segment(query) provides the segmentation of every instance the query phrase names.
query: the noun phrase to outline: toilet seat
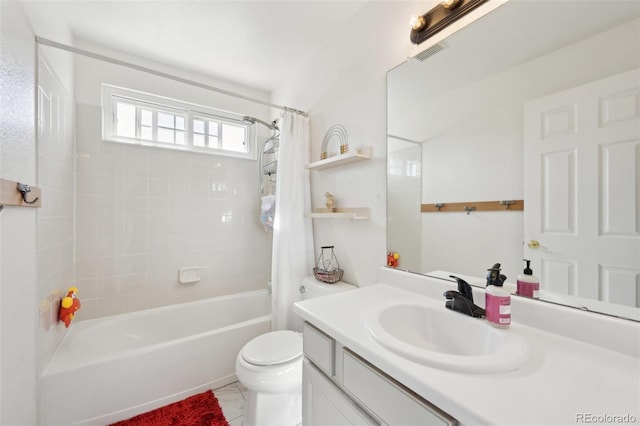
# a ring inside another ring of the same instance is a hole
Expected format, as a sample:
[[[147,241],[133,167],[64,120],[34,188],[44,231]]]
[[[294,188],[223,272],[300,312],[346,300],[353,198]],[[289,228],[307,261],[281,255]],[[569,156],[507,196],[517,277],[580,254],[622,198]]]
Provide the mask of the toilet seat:
[[[267,366],[281,364],[290,362],[302,357],[303,350],[302,343],[302,339],[299,333],[288,330],[280,330],[266,333],[256,337],[246,344],[240,352],[242,359],[249,364],[257,366]]]

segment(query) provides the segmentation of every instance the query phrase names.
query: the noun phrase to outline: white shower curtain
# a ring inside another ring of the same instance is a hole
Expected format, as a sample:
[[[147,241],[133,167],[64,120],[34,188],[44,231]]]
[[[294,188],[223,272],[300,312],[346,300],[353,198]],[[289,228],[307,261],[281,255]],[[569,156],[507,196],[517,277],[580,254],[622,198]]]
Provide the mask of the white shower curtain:
[[[300,299],[299,287],[303,278],[312,274],[314,263],[313,237],[311,219],[305,216],[311,209],[309,171],[304,167],[309,158],[309,129],[308,118],[291,112],[286,112],[281,115],[279,150],[276,189],[276,209],[273,232],[272,276],[272,330],[294,329],[301,330],[301,322],[293,313],[293,303]]]

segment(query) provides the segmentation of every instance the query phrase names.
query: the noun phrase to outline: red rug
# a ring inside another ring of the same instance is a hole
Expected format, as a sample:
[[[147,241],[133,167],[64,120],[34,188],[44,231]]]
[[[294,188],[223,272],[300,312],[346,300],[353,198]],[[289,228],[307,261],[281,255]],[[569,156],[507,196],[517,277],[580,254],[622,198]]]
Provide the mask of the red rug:
[[[229,426],[223,414],[217,399],[211,390],[206,391],[206,392],[189,397],[185,399],[136,416],[129,419],[115,423],[110,426]]]

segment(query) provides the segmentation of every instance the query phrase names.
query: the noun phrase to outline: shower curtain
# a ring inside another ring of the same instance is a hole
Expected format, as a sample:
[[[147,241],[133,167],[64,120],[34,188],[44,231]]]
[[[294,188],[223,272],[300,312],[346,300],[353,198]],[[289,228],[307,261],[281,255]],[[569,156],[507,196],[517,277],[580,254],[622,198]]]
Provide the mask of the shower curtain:
[[[274,220],[273,233],[272,274],[272,330],[281,330],[286,329],[301,330],[302,323],[293,313],[293,303],[300,299],[299,287],[303,278],[312,274],[314,259],[313,239],[311,218],[305,217],[305,213],[310,212],[311,208],[309,171],[304,167],[309,158],[309,129],[308,118],[287,111],[281,115],[280,128],[280,142],[276,188],[276,211]]]

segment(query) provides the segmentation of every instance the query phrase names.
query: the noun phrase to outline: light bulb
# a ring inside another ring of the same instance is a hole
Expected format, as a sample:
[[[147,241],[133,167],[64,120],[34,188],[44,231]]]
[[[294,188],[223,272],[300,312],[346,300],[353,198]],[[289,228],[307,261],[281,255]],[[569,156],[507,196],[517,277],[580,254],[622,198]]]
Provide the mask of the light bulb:
[[[441,0],[441,5],[446,9],[453,9],[457,7],[460,2],[460,0],[443,0],[442,2]]]
[[[423,16],[412,16],[409,21],[410,26],[411,25],[412,29],[417,31],[421,29],[425,26],[425,20]]]

